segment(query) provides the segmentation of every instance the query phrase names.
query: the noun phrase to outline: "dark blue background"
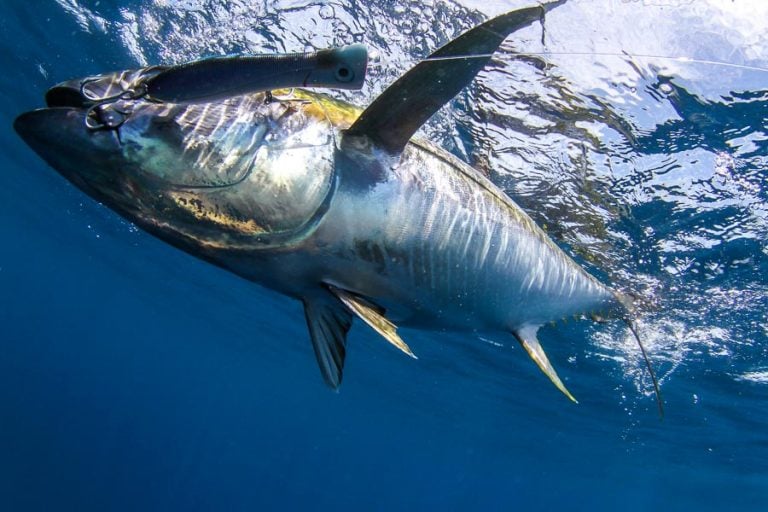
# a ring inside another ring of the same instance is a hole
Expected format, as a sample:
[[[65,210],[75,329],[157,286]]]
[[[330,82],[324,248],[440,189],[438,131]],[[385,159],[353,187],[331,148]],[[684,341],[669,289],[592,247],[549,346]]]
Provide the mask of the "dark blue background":
[[[464,335],[402,330],[420,360],[405,358],[359,324],[352,330],[342,392],[336,394],[324,388],[310,346],[300,305],[192,258],[148,236],[74,189],[20,142],[10,127],[17,113],[40,106],[46,87],[63,79],[137,64],[109,33],[87,32],[58,3],[7,1],[0,8],[1,63],[0,86],[0,338],[0,510],[236,510],[289,509],[383,510],[402,509],[492,510],[768,510],[768,418],[766,384],[732,377],[768,366],[764,333],[734,349],[738,358],[693,357],[663,383],[668,415],[660,422],[653,401],[609,361],[590,352],[591,336],[605,328],[582,321],[544,330],[541,338],[581,403],[577,407],[563,399],[508,338],[501,349]],[[725,247],[721,259],[737,259],[741,252],[758,253],[757,265],[743,275],[745,294],[755,273],[765,275],[765,259],[749,241]],[[764,311],[740,311],[739,321],[764,329]],[[667,219],[652,208],[636,213],[663,230]],[[119,10],[102,1],[101,16],[119,18]]]

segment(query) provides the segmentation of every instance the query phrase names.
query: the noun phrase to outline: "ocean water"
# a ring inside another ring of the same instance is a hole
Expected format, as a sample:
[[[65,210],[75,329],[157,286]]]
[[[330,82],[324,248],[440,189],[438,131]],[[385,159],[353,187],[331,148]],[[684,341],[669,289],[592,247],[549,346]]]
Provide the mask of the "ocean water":
[[[364,41],[374,54],[365,89],[338,95],[363,106],[429,51],[480,21],[526,2],[424,2],[157,0],[5,0],[0,7],[0,147],[0,511],[97,510],[651,510],[768,510],[768,4],[757,0],[573,0],[550,13],[544,23],[514,34],[477,81],[426,125],[423,134],[483,170],[541,224],[562,247],[603,280],[642,296],[641,333],[661,382],[667,415],[661,420],[636,346],[622,325],[573,321],[545,328],[540,339],[580,405],[571,404],[557,392],[510,337],[483,339],[466,334],[401,330],[419,360],[406,358],[358,323],[350,334],[344,384],[338,394],[326,390],[317,370],[300,305],[163,244],[76,190],[26,147],[11,129],[16,114],[42,106],[45,89],[57,82],[94,73],[228,53],[294,51]]]

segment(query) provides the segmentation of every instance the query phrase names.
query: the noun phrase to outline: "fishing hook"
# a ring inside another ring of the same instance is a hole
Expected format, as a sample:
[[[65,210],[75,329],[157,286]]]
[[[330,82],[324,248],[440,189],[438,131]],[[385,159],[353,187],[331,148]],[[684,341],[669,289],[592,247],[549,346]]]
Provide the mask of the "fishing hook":
[[[105,129],[116,130],[125,122],[131,113],[131,109],[117,108],[115,104],[121,101],[134,101],[143,98],[147,93],[146,88],[142,82],[138,82],[135,86],[110,96],[100,97],[93,94],[89,90],[87,86],[99,80],[99,78],[87,78],[81,82],[80,89],[81,96],[93,104],[86,110],[85,123],[86,128],[92,131]]]

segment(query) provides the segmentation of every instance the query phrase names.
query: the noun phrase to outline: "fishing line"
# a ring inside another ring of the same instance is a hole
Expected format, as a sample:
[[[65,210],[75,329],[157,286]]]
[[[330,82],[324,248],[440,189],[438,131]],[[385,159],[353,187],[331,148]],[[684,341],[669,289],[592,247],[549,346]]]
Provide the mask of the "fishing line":
[[[768,72],[768,68],[764,67],[733,63],[725,61],[699,59],[681,56],[669,56],[649,54],[636,54],[624,52],[604,52],[582,51],[555,51],[533,52],[523,51],[519,52],[514,51],[509,53],[513,56],[578,56],[611,57],[667,60],[682,63],[686,63],[722,66],[751,71]],[[438,57],[428,57],[418,61],[412,60],[409,62],[416,63],[423,61],[462,60],[467,59],[485,59],[493,57],[498,58],[498,54],[474,54],[472,55],[461,55]]]
[[[633,335],[640,349],[647,369],[652,381],[660,417],[663,419],[664,415],[664,409],[663,400],[659,384],[648,355],[639,335],[638,328],[635,320],[625,318],[624,321]]]

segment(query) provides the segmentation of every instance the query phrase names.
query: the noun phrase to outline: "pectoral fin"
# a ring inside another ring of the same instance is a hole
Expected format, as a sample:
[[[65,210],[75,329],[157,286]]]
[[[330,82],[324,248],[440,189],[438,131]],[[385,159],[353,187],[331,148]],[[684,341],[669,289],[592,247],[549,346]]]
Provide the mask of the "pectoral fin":
[[[575,403],[579,403],[571,393],[567,390],[548,359],[536,336],[537,327],[526,327],[513,332],[514,335],[528,353],[533,360],[559,390]]]
[[[303,299],[306,320],[310,333],[315,354],[323,377],[327,385],[333,389],[338,389],[341,383],[345,354],[346,337],[352,323],[352,316],[345,306],[330,293],[323,290],[314,295]]]
[[[515,31],[541,19],[546,10],[563,3],[559,1],[543,6],[523,8],[495,17],[463,34],[437,50],[426,59],[415,66],[383,92],[361,115],[346,133],[352,136],[366,136],[376,144],[393,154],[401,152],[412,135],[439,109],[465,87],[486,64],[507,36]]]
[[[396,326],[385,317],[379,309],[364,299],[345,290],[329,286],[330,291],[334,294],[354,313],[390,343],[403,352],[415,359],[417,358],[405,342],[400,337],[396,331]]]

